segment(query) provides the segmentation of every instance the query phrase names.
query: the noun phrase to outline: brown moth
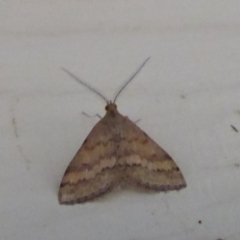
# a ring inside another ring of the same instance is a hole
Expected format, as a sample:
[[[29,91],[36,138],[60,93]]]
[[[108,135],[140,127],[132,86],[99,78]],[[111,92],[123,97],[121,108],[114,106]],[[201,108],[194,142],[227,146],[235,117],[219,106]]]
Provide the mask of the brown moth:
[[[85,202],[108,192],[115,187],[123,182],[157,191],[179,190],[187,186],[182,174],[179,168],[170,156],[133,122],[118,112],[115,102],[120,93],[126,86],[137,74],[149,59],[149,57],[137,71],[126,83],[117,94],[113,102],[108,100],[100,93],[63,68],[63,70],[76,80],[96,93],[105,100],[107,104],[105,108],[106,112],[105,116],[96,124],[78,151],[66,170],[61,183],[59,191],[59,204],[72,204]]]

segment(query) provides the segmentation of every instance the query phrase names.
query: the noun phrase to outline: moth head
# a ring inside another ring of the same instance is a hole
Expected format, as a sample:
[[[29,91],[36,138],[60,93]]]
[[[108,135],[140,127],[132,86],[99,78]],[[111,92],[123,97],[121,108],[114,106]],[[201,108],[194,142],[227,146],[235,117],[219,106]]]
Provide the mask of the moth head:
[[[117,109],[117,105],[114,103],[110,102],[106,105],[105,109],[107,112],[110,111],[115,111]]]

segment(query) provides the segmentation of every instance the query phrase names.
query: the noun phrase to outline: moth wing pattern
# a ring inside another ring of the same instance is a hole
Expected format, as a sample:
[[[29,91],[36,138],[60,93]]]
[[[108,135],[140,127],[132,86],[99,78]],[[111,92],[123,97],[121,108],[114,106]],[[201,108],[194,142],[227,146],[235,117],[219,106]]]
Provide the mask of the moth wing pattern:
[[[139,72],[150,58],[149,56],[127,82],[120,89],[117,93],[113,101],[108,101],[107,98],[98,91],[77,77],[67,70],[62,69],[78,82],[105,100],[107,104],[105,108],[106,112],[105,116],[96,124],[78,151],[66,170],[61,183],[58,196],[60,204],[67,204],[82,203],[101,195],[109,191],[116,185],[122,181],[126,181],[132,184],[158,191],[179,190],[186,187],[186,183],[180,170],[171,157],[134,123],[126,117],[122,116],[118,111],[115,103],[120,93]]]
[[[182,188],[186,187],[186,183],[182,174],[179,168],[171,157],[159,146],[143,131],[134,123],[126,117],[122,126],[122,140],[120,145],[119,154],[119,161],[121,165],[125,165],[125,177],[128,182],[132,184],[151,189],[158,191],[179,190]]]
[[[118,172],[116,165],[117,160],[116,155],[115,145],[113,137],[112,127],[107,124],[104,118],[96,124],[83,143],[66,170],[61,183],[59,191],[59,202],[62,204],[71,204],[84,202],[107,192],[111,190],[117,180]]]

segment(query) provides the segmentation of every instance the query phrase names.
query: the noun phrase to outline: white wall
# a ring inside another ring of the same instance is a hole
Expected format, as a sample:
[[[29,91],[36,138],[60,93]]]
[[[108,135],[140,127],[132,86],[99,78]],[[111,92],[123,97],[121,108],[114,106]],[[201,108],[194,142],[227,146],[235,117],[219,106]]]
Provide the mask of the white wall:
[[[1,2],[0,13],[0,158],[1,163],[0,172],[0,239],[23,240],[29,239],[64,240],[119,240],[191,240],[214,239],[240,240],[240,201],[240,134],[231,128],[231,124],[240,130],[240,2],[236,0],[220,1],[172,1],[144,1],[138,0],[126,1],[95,0],[85,1],[29,1],[10,0]],[[133,120],[141,119],[138,125],[143,129],[171,155],[182,170],[188,185],[186,189],[167,193],[153,194],[131,191],[122,191],[111,194],[94,202],[68,207],[59,205],[57,198],[58,187],[65,169],[81,144],[98,119],[85,117],[81,112],[104,114],[104,102],[68,76],[60,68],[65,67],[96,88],[111,99],[123,82],[127,80],[148,56],[152,57],[141,72],[121,95],[118,100],[119,111]]]

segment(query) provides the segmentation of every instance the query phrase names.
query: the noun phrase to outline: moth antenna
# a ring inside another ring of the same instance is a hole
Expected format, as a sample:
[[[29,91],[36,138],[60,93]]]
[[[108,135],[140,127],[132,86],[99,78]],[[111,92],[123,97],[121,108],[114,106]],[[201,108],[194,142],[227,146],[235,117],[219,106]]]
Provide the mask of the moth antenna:
[[[149,56],[138,69],[131,77],[123,86],[118,92],[115,97],[113,103],[115,103],[117,98],[119,95],[123,90],[133,79],[140,71],[150,58]]]
[[[98,91],[86,83],[81,80],[73,74],[67,70],[63,68],[60,68],[64,71],[74,79],[81,84],[90,90],[95,93],[103,99],[104,99],[106,103],[108,103],[108,99]]]

